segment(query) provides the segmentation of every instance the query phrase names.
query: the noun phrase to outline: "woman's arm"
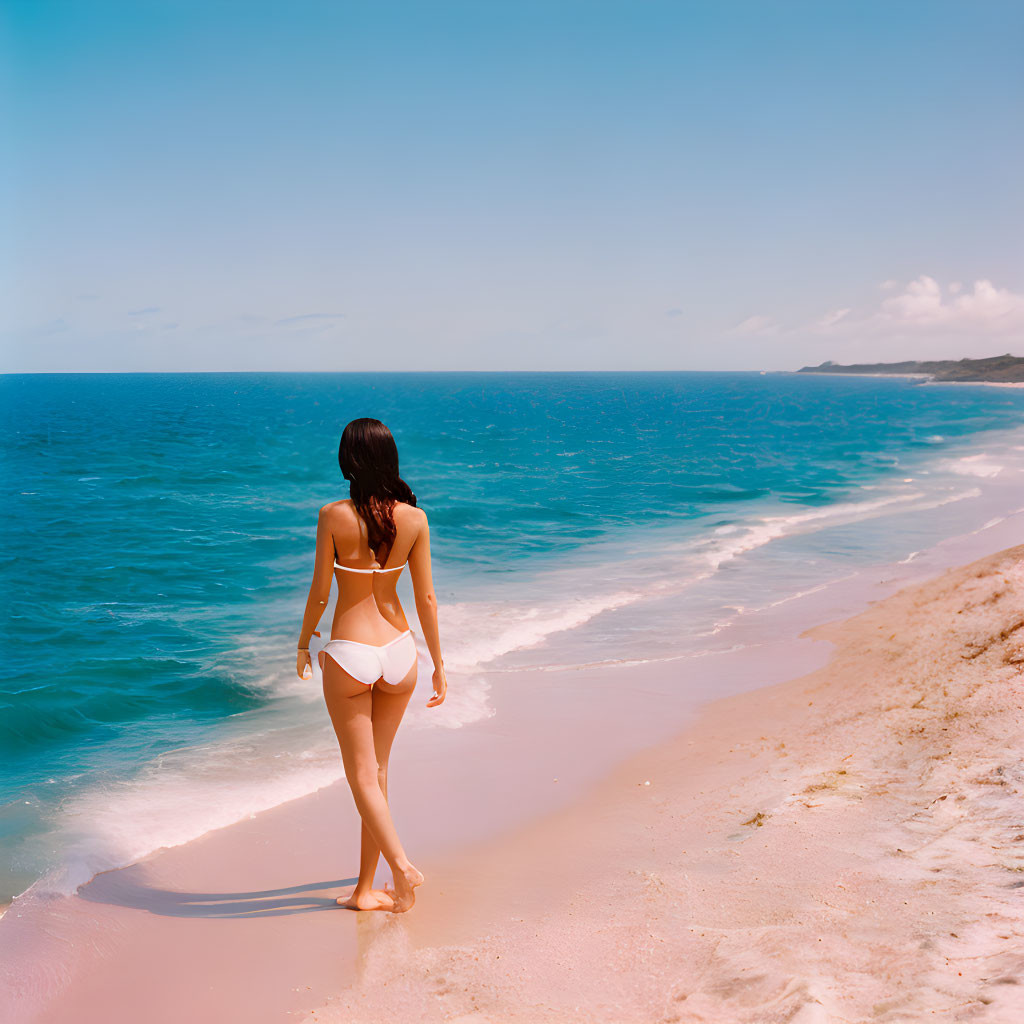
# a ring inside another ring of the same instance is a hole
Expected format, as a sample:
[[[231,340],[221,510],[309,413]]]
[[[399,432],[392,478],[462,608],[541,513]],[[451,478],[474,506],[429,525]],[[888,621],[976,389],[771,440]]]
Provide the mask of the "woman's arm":
[[[335,558],[333,536],[328,522],[327,505],[319,510],[316,538],[316,546],[314,572],[302,624],[298,645],[301,662],[303,650],[308,649],[310,636],[319,635],[317,628],[329,599]]]
[[[433,680],[434,693],[427,703],[428,707],[435,706],[443,701],[446,693],[446,682],[440,645],[437,615],[437,603],[432,580],[429,529],[426,514],[421,511],[421,522],[418,534],[410,550],[408,561],[415,601],[416,610],[423,636],[434,665]]]

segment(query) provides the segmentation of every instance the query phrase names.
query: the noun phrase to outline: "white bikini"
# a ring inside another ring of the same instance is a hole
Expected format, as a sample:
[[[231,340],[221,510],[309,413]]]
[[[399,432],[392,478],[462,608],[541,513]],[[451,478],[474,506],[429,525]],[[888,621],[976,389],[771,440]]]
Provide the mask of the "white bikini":
[[[417,653],[412,631],[408,629],[383,645],[373,645],[346,639],[331,639],[321,648],[346,672],[365,685],[371,686],[380,679],[395,685],[403,680],[417,660]],[[387,569],[379,568],[358,568],[340,565],[336,560],[333,568],[363,574],[400,572],[408,563]]]

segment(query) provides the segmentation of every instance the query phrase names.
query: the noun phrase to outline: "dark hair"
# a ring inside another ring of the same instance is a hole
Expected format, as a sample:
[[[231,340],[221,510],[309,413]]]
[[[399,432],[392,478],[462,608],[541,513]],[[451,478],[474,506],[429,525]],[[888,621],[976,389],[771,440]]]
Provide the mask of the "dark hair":
[[[393,436],[385,424],[374,418],[358,418],[347,424],[342,433],[338,453],[338,460],[343,476],[350,481],[350,495],[357,511],[367,524],[369,545],[379,561],[378,551],[386,545],[389,553],[396,536],[393,512],[395,502],[400,500],[416,507],[416,496],[399,474],[398,450]]]

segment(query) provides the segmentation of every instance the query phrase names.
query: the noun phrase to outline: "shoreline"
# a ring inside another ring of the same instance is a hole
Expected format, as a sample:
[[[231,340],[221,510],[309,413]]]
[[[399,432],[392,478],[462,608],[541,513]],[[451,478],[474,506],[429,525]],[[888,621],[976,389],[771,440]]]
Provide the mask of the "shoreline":
[[[916,379],[921,380],[923,384],[953,384],[976,385],[1015,388],[1024,388],[1024,382],[951,380],[937,379],[933,374],[923,373],[855,373],[840,372],[832,373],[825,371],[789,371],[803,376],[820,376],[836,378],[845,377],[889,378],[898,379]]]
[[[997,527],[954,538],[909,565],[870,566],[855,590],[841,583],[831,597],[819,593],[778,610],[779,641],[699,661],[540,672],[519,671],[492,679],[497,714],[441,743],[436,733],[413,732],[394,751],[392,804],[407,844],[436,887],[422,893],[412,916],[366,915],[324,917],[344,880],[338,865],[355,866],[358,856],[358,823],[345,780],[183,845],[159,851],[130,867],[101,874],[72,899],[52,899],[30,908],[29,921],[4,919],[0,936],[17,948],[4,973],[18,982],[23,967],[32,978],[15,989],[21,1007],[36,1003],[39,1011],[10,1020],[61,1020],[74,1009],[76,1019],[114,1021],[145,1013],[153,1021],[197,1015],[196,992],[164,977],[159,965],[174,957],[177,976],[198,980],[216,975],[218,990],[203,998],[201,1012],[275,1021],[324,1002],[365,976],[382,936],[442,935],[444,923],[430,910],[446,871],[445,893],[458,891],[447,867],[465,860],[467,854],[570,814],[612,770],[688,729],[707,708],[726,700],[736,708],[757,707],[766,689],[823,668],[829,657],[823,635],[794,640],[793,623],[882,599],[910,580],[934,574],[936,567],[964,561],[1021,532],[1012,515]],[[714,666],[714,691],[728,695],[695,711],[679,698],[680,670],[704,675]],[[225,943],[239,955],[222,958]],[[153,993],[160,993],[159,1012],[152,1007]]]
[[[1024,382],[979,381],[934,380],[927,380],[925,384],[948,384],[971,385],[979,385],[1010,388],[1024,388]]]

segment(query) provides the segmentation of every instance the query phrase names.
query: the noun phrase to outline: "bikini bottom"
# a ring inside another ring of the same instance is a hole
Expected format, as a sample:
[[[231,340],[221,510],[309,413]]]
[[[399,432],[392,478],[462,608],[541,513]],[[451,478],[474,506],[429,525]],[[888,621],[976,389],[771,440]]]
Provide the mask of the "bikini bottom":
[[[417,652],[412,630],[407,630],[387,643],[379,646],[343,639],[331,639],[321,648],[346,672],[365,685],[371,686],[380,679],[391,684],[397,684],[403,680],[417,660]]]

